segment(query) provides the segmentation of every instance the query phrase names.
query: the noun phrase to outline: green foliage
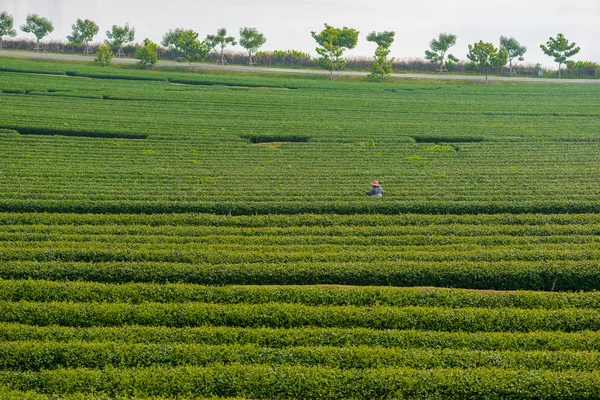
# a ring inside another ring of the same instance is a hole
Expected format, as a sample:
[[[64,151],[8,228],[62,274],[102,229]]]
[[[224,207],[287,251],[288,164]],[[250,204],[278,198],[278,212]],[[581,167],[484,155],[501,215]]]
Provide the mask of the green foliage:
[[[135,28],[130,28],[128,22],[123,26],[113,25],[111,30],[106,31],[107,40],[104,42],[109,45],[115,49],[120,49],[123,44],[135,41]]]
[[[54,27],[52,23],[49,19],[42,17],[36,14],[28,14],[26,21],[26,24],[22,25],[20,29],[24,32],[33,34],[36,36],[38,45],[37,45],[36,49],[39,49],[39,44],[40,40],[53,31]]]
[[[179,55],[180,59],[189,62],[190,68],[191,70],[192,62],[196,61],[200,61],[204,59],[208,53],[210,49],[206,43],[198,40],[198,33],[192,30],[184,30],[179,28],[166,33],[163,38],[162,44],[173,50]]]
[[[163,46],[168,48],[173,49],[175,48],[179,39],[179,38],[184,31],[185,30],[181,28],[178,28],[170,30],[168,32],[164,34],[161,43]]]
[[[258,32],[256,28],[243,27],[239,29],[240,36],[239,45],[246,49],[249,55],[249,65],[253,65],[254,61],[252,55],[257,52],[262,45],[267,41],[263,34]]]
[[[99,27],[96,23],[92,21],[87,19],[85,20],[77,19],[76,23],[72,25],[73,32],[66,38],[69,42],[77,45],[84,43],[87,45],[99,31]]]
[[[113,54],[111,47],[106,44],[101,44],[103,45],[100,45],[96,54],[94,62],[100,65],[105,66],[109,64],[110,64],[114,55]]]
[[[487,83],[488,73],[491,69],[496,69],[504,67],[506,65],[508,58],[507,52],[502,47],[500,50],[494,47],[492,43],[480,41],[479,42],[468,46],[469,50],[467,57],[475,64],[477,68],[485,74],[486,83]]]
[[[205,41],[210,48],[212,48],[216,53],[219,46],[220,61],[223,66],[226,62],[226,59],[224,55],[224,49],[229,45],[235,46],[237,43],[233,36],[227,36],[226,28],[219,28],[216,35],[207,35]]]
[[[254,398],[400,398],[407,399],[430,398],[462,398],[561,399],[593,399],[599,396],[599,373],[573,370],[558,371],[506,369],[485,367],[472,369],[452,368],[433,368],[428,370],[405,368],[348,369],[279,365],[263,365],[217,364],[204,367],[182,366],[167,369],[161,366],[128,368],[87,369],[83,368],[65,368],[35,372],[1,371],[0,384],[18,388],[29,388],[44,392],[109,394],[112,398],[155,396],[183,399],[187,398],[240,396]]]
[[[333,73],[334,70],[339,71],[346,65],[346,61],[343,57],[343,52],[347,49],[352,49],[357,45],[359,32],[352,28],[342,27],[344,28],[336,28],[325,23],[325,29],[319,33],[311,32],[312,36],[320,47],[316,47],[316,51],[320,57],[317,61],[317,64]]]
[[[13,16],[9,14],[4,10],[0,15],[0,50],[2,47],[2,36],[8,36],[12,37],[16,36],[16,31],[13,26],[14,22]]]
[[[157,62],[158,58],[157,49],[158,45],[147,38],[145,38],[142,45],[136,45],[136,49],[135,58],[140,60],[138,64],[142,67],[147,68],[153,65]]]
[[[571,57],[575,55],[580,52],[580,47],[576,47],[576,42],[569,43],[562,33],[559,33],[556,38],[550,37],[546,44],[541,44],[540,47],[545,54],[551,57],[553,57],[554,61],[558,63],[558,77],[561,78],[561,65],[567,61]]]
[[[446,65],[445,61],[447,50],[456,44],[456,35],[444,33],[441,33],[438,39],[433,38],[430,42],[430,50],[425,50],[425,59],[429,60],[433,63],[440,63],[439,69],[441,73]],[[448,54],[448,58],[450,62],[456,63],[460,60],[451,54]]]
[[[390,74],[392,71],[392,64],[395,58],[388,59],[387,57],[390,52],[390,47],[394,40],[395,32],[384,31],[379,33],[371,32],[367,37],[367,41],[375,42],[377,45],[374,58],[374,62],[371,67],[371,77],[383,77]]]
[[[509,64],[509,72],[512,76],[513,72],[512,61],[516,58],[520,61],[525,61],[523,56],[527,50],[527,46],[521,46],[519,42],[513,37],[509,38],[502,36],[500,38],[500,49],[506,52]]]

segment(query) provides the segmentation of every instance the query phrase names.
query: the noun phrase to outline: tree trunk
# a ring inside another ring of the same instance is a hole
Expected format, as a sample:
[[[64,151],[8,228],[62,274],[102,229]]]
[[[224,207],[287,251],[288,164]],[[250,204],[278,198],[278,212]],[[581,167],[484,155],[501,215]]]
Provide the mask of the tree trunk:
[[[559,63],[558,70],[558,77],[560,80],[561,76],[561,67],[562,63]]]

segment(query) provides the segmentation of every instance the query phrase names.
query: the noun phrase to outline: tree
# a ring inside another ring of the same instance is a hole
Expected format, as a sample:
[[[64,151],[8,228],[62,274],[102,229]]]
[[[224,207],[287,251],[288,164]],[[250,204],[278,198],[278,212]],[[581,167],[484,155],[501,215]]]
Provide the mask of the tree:
[[[174,48],[177,44],[179,37],[184,31],[184,29],[179,28],[175,28],[177,29],[170,30],[166,33],[163,36],[161,43],[164,46],[170,49],[174,49]]]
[[[231,36],[227,36],[227,32],[225,28],[219,28],[216,35],[207,35],[205,41],[210,48],[217,52],[216,47],[219,46],[220,48],[220,61],[223,66],[226,61],[224,54],[224,50],[227,45],[230,44],[234,47],[237,43],[235,38]]]
[[[72,25],[73,31],[71,35],[67,36],[68,41],[74,44],[79,45],[85,42],[85,48],[84,52],[88,55],[91,51],[89,45],[89,43],[98,32],[99,28],[97,24],[92,21],[87,19],[85,20],[77,19],[76,23]]]
[[[249,57],[249,65],[253,65],[253,61],[252,54],[256,52],[266,41],[266,39],[263,34],[259,33],[256,28],[251,28],[245,27],[240,29],[240,37],[239,44],[248,51]]]
[[[469,50],[467,56],[479,69],[485,73],[485,81],[487,84],[488,77],[488,73],[491,68],[500,68],[506,65],[508,56],[505,50],[496,48],[492,43],[480,41],[479,42],[468,46]]]
[[[114,55],[110,46],[106,44],[103,44],[99,46],[94,62],[100,65],[105,66],[109,64],[111,62]]]
[[[192,30],[187,30],[178,29],[168,32],[163,39],[163,44],[166,44],[179,55],[180,58],[190,62],[190,69],[191,69],[193,61],[200,61],[204,59],[209,52],[209,48],[206,43],[198,40],[198,33]]]
[[[16,31],[13,27],[14,21],[13,16],[4,11],[0,15],[0,50],[3,44],[2,39],[3,36],[8,36],[12,37],[16,36]]]
[[[317,47],[316,50],[320,57],[317,61],[317,63],[330,71],[332,76],[334,70],[340,71],[346,64],[346,60],[342,57],[345,50],[354,48],[358,41],[359,32],[355,29],[344,27],[340,29],[331,26],[325,23],[325,29],[319,33],[311,32],[312,36],[321,47]]]
[[[122,48],[124,43],[129,43],[135,40],[135,28],[130,28],[128,23],[126,23],[125,26],[121,27],[113,24],[111,31],[106,31],[106,35],[108,39],[104,42],[117,50],[117,57],[124,55]]]
[[[549,56],[554,57],[554,61],[559,64],[558,69],[558,73],[559,79],[561,76],[561,65],[567,61],[571,57],[579,52],[580,48],[576,46],[575,42],[571,43],[564,37],[562,33],[558,33],[557,37],[555,38],[550,37],[546,44],[547,45],[540,45],[540,47],[545,54]]]
[[[140,60],[138,64],[143,67],[147,68],[149,66],[153,65],[157,62],[158,56],[157,51],[158,45],[150,40],[151,39],[145,38],[142,45],[136,45],[136,49],[135,58]]]
[[[513,37],[509,38],[502,36],[500,38],[500,48],[505,50],[508,56],[509,68],[509,72],[511,76],[513,73],[512,64],[512,60],[516,58],[520,61],[525,61],[523,56],[527,50],[527,47],[521,46],[519,42]]]
[[[432,63],[439,63],[439,72],[442,72],[446,70],[445,63],[446,54],[450,47],[455,46],[457,37],[456,35],[445,33],[440,33],[438,39],[432,39],[429,44],[431,49],[425,51],[425,58],[429,60]],[[456,63],[460,60],[451,54],[448,54],[447,57],[451,62]]]
[[[371,77],[382,77],[391,73],[392,71],[392,65],[394,58],[388,59],[387,57],[390,52],[390,47],[394,40],[395,32],[384,31],[379,33],[372,32],[366,37],[367,41],[373,42],[377,44],[374,58],[374,62],[371,67]]]
[[[26,21],[26,24],[22,25],[20,29],[24,32],[28,33],[32,33],[36,36],[37,40],[36,44],[35,51],[40,51],[40,40],[53,31],[54,27],[52,23],[49,19],[42,17],[36,14],[28,14]]]

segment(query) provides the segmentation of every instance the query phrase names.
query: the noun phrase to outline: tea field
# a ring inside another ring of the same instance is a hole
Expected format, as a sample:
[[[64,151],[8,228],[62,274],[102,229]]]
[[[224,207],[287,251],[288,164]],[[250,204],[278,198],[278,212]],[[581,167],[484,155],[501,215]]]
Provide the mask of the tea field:
[[[339,79],[282,74],[185,73],[177,70],[147,71],[0,58],[0,399],[163,399],[240,398],[591,399],[600,397],[600,120],[600,85],[481,83],[442,81]],[[382,199],[367,198],[362,192],[376,178],[386,192]]]

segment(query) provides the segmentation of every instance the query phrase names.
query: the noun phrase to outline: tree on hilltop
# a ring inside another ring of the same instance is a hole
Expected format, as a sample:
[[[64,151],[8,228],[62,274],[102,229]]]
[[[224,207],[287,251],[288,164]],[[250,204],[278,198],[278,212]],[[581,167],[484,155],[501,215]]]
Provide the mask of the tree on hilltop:
[[[84,53],[88,55],[91,51],[89,45],[89,43],[93,38],[99,31],[98,25],[94,22],[88,19],[84,20],[80,19],[77,19],[76,23],[71,26],[73,30],[71,35],[67,36],[67,40],[71,43],[78,45],[85,43],[85,48]]]
[[[440,33],[438,39],[432,39],[429,44],[431,49],[425,51],[425,58],[434,64],[439,63],[438,71],[441,72],[446,71],[446,54],[450,47],[454,46],[456,44],[457,36],[452,34],[444,33]],[[451,54],[447,54],[447,58],[453,63],[459,62],[459,59]]]
[[[220,47],[220,61],[223,66],[226,62],[224,54],[224,50],[227,45],[235,46],[237,43],[234,36],[227,36],[226,28],[219,28],[216,35],[207,35],[205,41],[210,48],[217,52],[217,46]]]
[[[509,66],[509,72],[511,76],[513,73],[512,60],[516,58],[520,61],[525,61],[523,56],[527,50],[527,47],[521,46],[519,42],[513,37],[509,38],[502,36],[500,38],[500,48],[505,50],[507,54],[508,58]]]
[[[252,56],[266,41],[266,39],[263,34],[258,32],[256,28],[251,28],[245,27],[240,29],[240,38],[239,43],[242,47],[246,49],[249,55],[249,64],[251,67],[254,63]]]
[[[163,44],[168,44],[169,48],[175,51],[181,59],[188,61],[191,70],[192,66],[192,62],[203,60],[209,52],[209,48],[205,42],[198,40],[198,33],[190,29],[188,30],[177,29],[174,31],[170,31],[163,39]]]
[[[371,67],[371,74],[368,76],[375,77],[384,77],[392,72],[392,65],[394,58],[388,59],[387,57],[390,52],[390,48],[394,40],[395,32],[387,31],[377,33],[373,31],[366,37],[367,41],[373,42],[377,44],[374,57],[374,62]]]
[[[558,63],[558,77],[561,78],[561,65],[567,61],[567,59],[580,52],[580,48],[576,46],[576,42],[569,43],[562,33],[559,33],[556,38],[550,37],[546,44],[547,45],[540,45],[540,47],[545,54],[549,56],[554,57],[554,61]]]
[[[3,44],[2,39],[3,36],[16,37],[16,31],[14,28],[14,20],[12,16],[5,11],[0,14],[0,50]]]
[[[29,33],[33,33],[36,37],[37,41],[36,44],[35,51],[43,50],[40,45],[40,42],[45,36],[54,31],[54,27],[51,21],[47,18],[41,17],[37,14],[28,14],[26,19],[26,23],[19,28],[24,32]]]
[[[484,72],[485,76],[485,81],[487,84],[489,70],[493,68],[500,68],[506,65],[508,56],[505,50],[496,48],[492,43],[480,41],[479,42],[468,46],[469,50],[467,57],[477,66],[480,71]]]
[[[123,44],[133,42],[135,39],[135,28],[131,27],[130,29],[128,22],[122,27],[113,24],[111,31],[106,31],[107,40],[104,42],[110,46],[117,51],[116,55],[119,57],[124,55],[122,48]]]
[[[325,29],[319,33],[311,32],[312,36],[320,47],[316,47],[316,51],[320,57],[316,62],[320,65],[331,72],[331,76],[334,70],[339,71],[346,65],[346,61],[343,57],[343,52],[347,49],[352,49],[357,45],[359,32],[352,28],[342,27],[344,28],[336,28],[325,23]]]

